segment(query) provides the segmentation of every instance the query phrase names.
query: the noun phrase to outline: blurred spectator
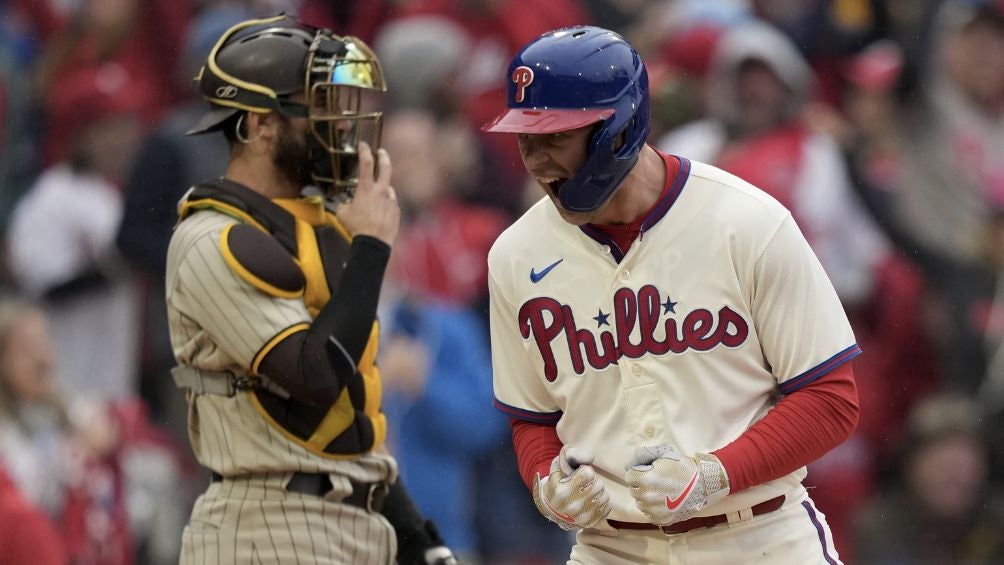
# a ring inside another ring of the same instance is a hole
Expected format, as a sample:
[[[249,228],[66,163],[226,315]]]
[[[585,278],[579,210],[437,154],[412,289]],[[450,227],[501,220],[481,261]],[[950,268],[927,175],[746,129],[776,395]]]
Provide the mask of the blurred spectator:
[[[708,81],[708,117],[670,132],[656,143],[661,150],[714,164],[762,188],[791,210],[827,272],[841,299],[850,304],[860,303],[872,294],[875,268],[888,252],[886,243],[853,193],[839,148],[829,136],[809,130],[802,120],[802,112],[811,95],[813,73],[793,44],[777,30],[766,24],[753,22],[730,29],[717,44]]]
[[[471,45],[468,34],[456,21],[441,15],[418,15],[394,20],[382,27],[374,44],[374,49],[381,62],[388,84],[389,109],[393,110],[413,108],[422,108],[441,113],[450,113],[462,103],[455,81]]]
[[[24,55],[17,52],[24,48],[17,45],[21,40],[8,34],[26,35],[26,29],[7,29],[6,23],[17,19],[9,14],[11,7],[0,7],[0,232],[5,231],[10,212],[16,199],[24,192],[36,171],[37,162],[36,149],[37,136],[32,127],[33,106],[28,85],[22,76],[26,67],[26,62],[18,59]]]
[[[427,111],[411,110],[390,115],[385,126],[384,143],[394,158],[394,182],[404,218],[389,271],[394,282],[405,294],[465,306],[474,305],[487,291],[487,253],[494,240],[509,223],[509,217],[498,210],[464,202],[460,192],[462,185],[478,175],[477,138],[465,122],[454,119],[437,120]]]
[[[997,211],[991,223],[987,246],[995,276],[995,282],[993,296],[988,306],[985,321],[985,344],[988,361],[986,374],[980,386],[978,397],[986,410],[992,414],[1004,416],[1004,200],[997,204]],[[1004,454],[1004,444],[1002,444],[1002,454]]]
[[[831,104],[838,104],[841,88],[840,69],[847,58],[885,33],[888,26],[887,2],[876,0],[751,0],[754,14],[778,28],[792,40],[812,67],[816,76],[817,98]]]
[[[45,514],[25,499],[0,464],[0,549],[0,565],[66,565],[67,559],[62,541],[55,527]]]
[[[49,326],[42,309],[20,299],[4,298],[0,303],[0,451],[0,464],[10,471],[13,481],[28,500],[42,508],[57,524],[71,562],[77,565],[127,565],[133,563],[129,524],[121,489],[123,484],[116,463],[106,459],[115,434],[103,418],[85,417],[80,413],[72,414],[62,404],[53,371],[55,360],[54,344],[48,332]]]
[[[864,51],[848,68],[849,85],[845,106],[849,123],[833,120],[830,126],[843,140],[857,185],[870,211],[893,242],[921,269],[925,282],[923,328],[930,336],[935,354],[934,365],[946,385],[973,394],[986,372],[988,353],[984,345],[987,317],[995,292],[995,270],[987,260],[987,239],[1004,187],[1004,13],[1001,7],[981,0],[948,0],[937,13],[931,64],[916,83],[910,64],[894,44],[877,44]]]
[[[335,34],[357,36],[369,45],[373,45],[373,40],[383,24],[392,16],[402,2],[391,0],[342,0],[335,2],[328,0],[301,0],[298,10],[298,18],[315,26],[332,30]]]
[[[52,516],[58,516],[65,501],[63,488],[66,465],[64,441],[70,426],[60,395],[55,375],[56,352],[49,336],[49,326],[44,313],[30,302],[5,297],[0,302],[0,460],[21,492],[31,501]]]
[[[991,213],[989,202],[994,195],[1004,192],[1004,11],[990,2],[963,0],[947,0],[939,13],[933,35],[931,68],[924,75],[921,100],[898,122],[906,129],[902,137],[901,166],[889,189],[895,191],[894,205],[897,218],[914,238],[955,260],[981,259],[984,233]]]
[[[988,481],[988,447],[978,405],[966,397],[950,395],[935,395],[919,403],[910,416],[900,464],[900,482],[878,496],[862,513],[856,523],[856,562],[863,564],[936,564],[953,563],[980,564],[1001,563],[1004,559],[1004,503],[994,485]]]
[[[175,364],[169,340],[163,280],[168,246],[173,227],[177,221],[177,203],[190,187],[206,179],[222,176],[222,164],[227,162],[228,149],[224,136],[186,136],[185,132],[205,113],[208,104],[196,91],[194,81],[209,52],[223,33],[232,26],[252,16],[248,10],[232,2],[222,2],[205,8],[191,22],[185,36],[183,55],[175,74],[176,82],[186,95],[184,102],[171,110],[141,144],[124,187],[124,207],[116,238],[117,248],[132,269],[139,299],[141,328],[139,392],[149,404],[156,420],[168,425],[178,439],[187,442],[186,405],[183,395],[178,394],[168,372]]]
[[[596,22],[602,22],[605,28],[627,36],[629,31],[636,22],[640,13],[649,5],[653,3],[649,0],[582,0],[583,7],[590,16],[589,21]],[[588,23],[584,21],[580,23]]]
[[[668,132],[706,116],[705,94],[707,76],[713,53],[725,29],[724,24],[712,23],[697,23],[672,29],[659,46],[659,57],[652,57],[653,63],[648,65],[650,94],[652,102],[652,130],[649,139],[660,139]]]
[[[747,21],[752,17],[747,0],[649,0],[636,7],[630,27],[623,34],[647,60],[654,62],[646,66],[657,66],[660,52],[675,66],[689,73],[696,72],[702,76],[707,69],[714,46],[721,32]],[[624,4],[631,4],[634,0],[627,0]],[[612,0],[615,5],[623,0]]]
[[[493,119],[495,111],[504,102],[506,67],[514,52],[539,35],[552,29],[589,22],[589,15],[579,0],[414,0],[403,4],[394,21],[403,18],[436,16],[446,18],[458,25],[466,33],[468,43],[457,73],[446,86],[444,95],[450,106],[456,105],[474,129]],[[516,145],[481,133],[476,128],[475,133],[489,155],[488,160],[493,163],[493,170],[482,179],[466,179],[473,185],[479,186],[479,198],[511,211],[516,208],[525,175]]]
[[[128,515],[130,532],[136,554],[135,563],[143,565],[174,565],[179,561],[181,538],[179,534],[188,520],[191,504],[203,487],[197,479],[202,476],[186,446],[152,421],[144,403],[136,398],[111,403],[99,413],[93,414],[106,420],[109,427],[115,428],[117,442],[109,447],[108,455],[121,475],[125,507]]]
[[[136,315],[132,291],[116,260],[114,241],[122,213],[122,197],[115,183],[121,179],[129,165],[139,136],[138,124],[128,110],[134,107],[128,98],[108,96],[93,85],[60,92],[57,96],[69,121],[65,133],[69,151],[65,160],[48,167],[15,206],[8,235],[11,268],[21,289],[44,303],[52,320],[59,359],[57,369],[62,387],[72,394],[123,397],[135,392]]]
[[[79,106],[64,107],[59,103],[63,92],[95,87],[104,95],[116,99],[127,98],[132,109],[146,127],[176,100],[178,92],[169,69],[177,68],[182,33],[190,12],[190,0],[80,0],[71,3],[69,9],[57,15],[57,5],[67,5],[49,0],[32,4],[31,11],[47,13],[43,17],[46,26],[55,28],[36,67],[36,89],[45,99],[50,119],[44,147],[44,162],[48,164],[65,159],[69,134],[75,126],[72,122],[74,115],[83,114]]]

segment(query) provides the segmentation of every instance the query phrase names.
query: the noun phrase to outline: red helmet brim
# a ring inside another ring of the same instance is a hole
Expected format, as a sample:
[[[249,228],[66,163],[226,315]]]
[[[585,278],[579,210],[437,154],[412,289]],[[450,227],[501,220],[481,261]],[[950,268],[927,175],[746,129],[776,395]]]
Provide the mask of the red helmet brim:
[[[614,110],[609,108],[603,109],[535,109],[513,108],[505,111],[491,122],[481,126],[483,131],[493,133],[511,133],[544,134],[567,131],[590,125],[606,119],[614,114]]]

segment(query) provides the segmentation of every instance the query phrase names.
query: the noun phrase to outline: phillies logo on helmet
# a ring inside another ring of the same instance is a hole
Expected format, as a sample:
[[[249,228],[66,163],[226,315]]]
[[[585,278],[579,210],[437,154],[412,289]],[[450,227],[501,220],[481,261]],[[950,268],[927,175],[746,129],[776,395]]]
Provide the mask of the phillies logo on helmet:
[[[534,76],[533,70],[526,66],[521,66],[514,69],[511,78],[516,86],[514,101],[518,103],[523,101],[525,98],[525,89],[533,82]]]

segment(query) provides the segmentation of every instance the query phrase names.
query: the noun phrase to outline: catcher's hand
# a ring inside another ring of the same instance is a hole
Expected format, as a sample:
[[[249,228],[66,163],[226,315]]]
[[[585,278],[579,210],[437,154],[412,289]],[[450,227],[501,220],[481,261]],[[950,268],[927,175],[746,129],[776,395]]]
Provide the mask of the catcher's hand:
[[[584,450],[565,446],[552,462],[549,475],[543,478],[537,473],[533,486],[533,499],[540,513],[566,530],[590,528],[596,525],[609,514],[611,507],[609,496],[602,481],[596,474],[591,464],[593,460],[592,454]]]
[[[722,464],[714,455],[698,453],[693,456],[684,456],[675,446],[663,444],[639,449],[624,478],[640,511],[646,515],[653,524],[667,525],[688,519],[705,506],[714,503],[728,495],[730,487],[728,477]]]

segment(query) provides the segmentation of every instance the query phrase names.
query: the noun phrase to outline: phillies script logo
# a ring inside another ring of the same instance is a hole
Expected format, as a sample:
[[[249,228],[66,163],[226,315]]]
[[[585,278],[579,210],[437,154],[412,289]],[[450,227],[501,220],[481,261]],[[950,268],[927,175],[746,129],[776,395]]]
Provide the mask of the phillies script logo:
[[[670,352],[679,354],[688,350],[707,351],[719,345],[735,347],[745,342],[749,333],[748,325],[741,315],[726,306],[718,310],[717,317],[710,310],[702,308],[691,311],[679,323],[673,316],[662,322],[663,338],[657,338],[656,333],[664,308],[669,309],[662,301],[658,288],[647,284],[636,293],[628,288],[620,288],[614,295],[612,330],[605,330],[596,335],[591,329],[577,328],[571,308],[550,297],[538,297],[525,302],[519,310],[517,319],[522,336],[527,340],[532,336],[543,358],[545,378],[552,383],[556,379],[558,371],[552,346],[560,336],[569,352],[574,372],[582,375],[586,362],[595,369],[599,370],[616,363],[620,357],[638,358],[647,354],[662,355]],[[630,337],[637,326],[640,335],[634,344]]]
[[[533,82],[534,76],[533,70],[525,65],[515,68],[511,76],[512,81],[516,84],[516,89],[514,98],[515,102],[523,102],[525,97],[525,89]]]

